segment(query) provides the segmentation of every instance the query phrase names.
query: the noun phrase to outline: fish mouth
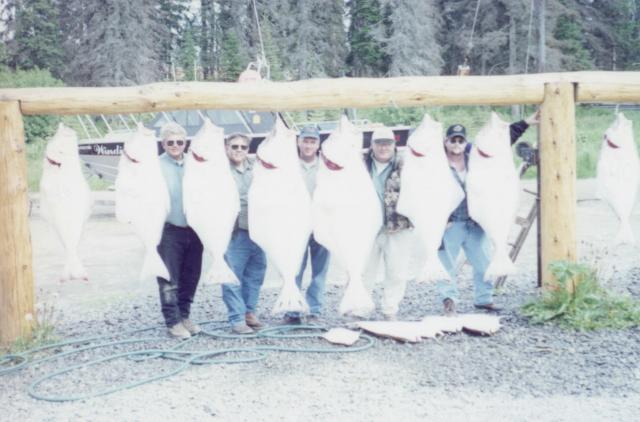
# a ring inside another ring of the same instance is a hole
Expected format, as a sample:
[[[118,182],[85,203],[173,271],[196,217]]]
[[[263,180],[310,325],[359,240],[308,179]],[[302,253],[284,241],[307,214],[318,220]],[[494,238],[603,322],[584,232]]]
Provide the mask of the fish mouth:
[[[480,149],[481,148],[476,147],[477,150],[480,156],[484,158],[492,158],[492,155],[488,154]]]
[[[127,153],[126,148],[125,150],[124,147],[122,152],[125,157],[130,161],[133,163],[139,163],[139,161],[133,158]]]
[[[414,156],[419,157],[423,157],[426,155],[421,153],[420,153],[415,150],[411,147],[409,147],[409,149]]]
[[[604,135],[606,136],[604,137],[606,141],[608,146],[614,149],[616,149],[620,148],[620,146],[611,141],[611,140],[608,136]]]
[[[268,162],[263,160],[256,154],[256,159],[265,169],[269,169],[269,170],[273,169],[277,169],[277,167],[271,163]]]
[[[47,161],[53,166],[61,167],[61,163],[52,159],[47,156],[46,157]]]
[[[343,167],[330,160],[323,154],[321,154],[321,156],[326,167],[330,170],[334,171],[338,171],[343,169]]]
[[[192,150],[191,149],[191,153],[194,159],[198,162],[204,162],[208,161],[208,160],[201,156],[197,154]]]

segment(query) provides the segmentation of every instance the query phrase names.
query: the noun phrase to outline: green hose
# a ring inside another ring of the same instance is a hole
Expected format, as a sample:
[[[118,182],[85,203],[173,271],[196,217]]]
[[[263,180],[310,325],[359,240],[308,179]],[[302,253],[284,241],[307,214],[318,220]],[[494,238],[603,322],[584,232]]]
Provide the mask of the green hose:
[[[374,346],[375,338],[361,333],[361,344],[356,346],[303,347],[265,346],[261,345],[210,350],[184,350],[196,337],[178,343],[167,349],[150,348],[142,350],[115,354],[59,369],[54,372],[43,375],[31,383],[27,389],[28,394],[35,399],[56,402],[81,400],[110,394],[171,377],[185,370],[192,365],[232,364],[256,362],[267,358],[269,352],[318,353],[349,353],[362,351]],[[38,392],[38,387],[47,381],[74,371],[119,359],[127,359],[139,362],[159,358],[180,362],[175,368],[162,374],[127,383],[119,384],[102,390],[73,395],[46,395]],[[162,326],[153,326],[112,335],[92,337],[61,342],[41,347],[20,353],[0,356],[0,376],[25,368],[85,351],[131,344],[148,343],[167,340],[165,338],[155,337],[138,338],[112,341],[107,340],[118,337],[140,333],[166,327]],[[221,321],[206,321],[199,324],[203,326],[215,324],[219,325],[202,331],[201,336],[224,339],[319,339],[327,328],[322,326],[312,325],[278,326],[261,330],[251,335],[236,335],[219,332],[230,327],[227,323],[220,325]],[[29,358],[40,351],[84,345],[71,350],[54,353],[49,356],[30,360]],[[307,331],[303,333],[291,333],[300,330]]]

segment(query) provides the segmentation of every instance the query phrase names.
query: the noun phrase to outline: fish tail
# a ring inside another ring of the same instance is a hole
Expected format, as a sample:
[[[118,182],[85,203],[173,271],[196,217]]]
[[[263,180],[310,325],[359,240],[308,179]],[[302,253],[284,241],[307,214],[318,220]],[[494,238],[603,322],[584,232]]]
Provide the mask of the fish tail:
[[[615,239],[615,244],[626,244],[631,245],[635,244],[635,238],[633,233],[632,228],[628,219],[621,219],[620,226],[618,232]]]
[[[214,258],[213,262],[205,280],[207,284],[226,284],[237,285],[240,283],[238,278],[225,261],[222,257]]]
[[[274,315],[286,312],[293,312],[308,313],[309,307],[300,290],[295,283],[293,278],[289,281],[285,280],[279,296],[272,310]]]
[[[375,309],[375,305],[371,297],[371,295],[367,290],[361,280],[358,282],[351,279],[346,287],[345,292],[339,307],[339,312],[341,315],[350,314],[363,317],[367,316]]]
[[[79,257],[75,252],[74,254],[70,254],[67,258],[63,272],[62,280],[88,280],[88,274]]]
[[[145,255],[143,264],[142,269],[140,275],[140,279],[143,280],[148,278],[152,278],[159,277],[169,280],[170,276],[167,268],[162,259],[158,253],[155,249],[150,249]]]
[[[487,280],[491,280],[499,277],[513,274],[517,270],[514,264],[505,250],[496,250],[493,258],[490,263],[485,272],[484,279]]]

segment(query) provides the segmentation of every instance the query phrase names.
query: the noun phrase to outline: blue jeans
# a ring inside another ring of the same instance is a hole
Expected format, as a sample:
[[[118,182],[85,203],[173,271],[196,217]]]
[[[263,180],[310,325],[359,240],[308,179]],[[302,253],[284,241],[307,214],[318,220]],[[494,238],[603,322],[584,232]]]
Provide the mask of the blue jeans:
[[[266,257],[260,247],[251,240],[247,230],[237,229],[232,236],[225,256],[225,260],[239,280],[240,285],[222,284],[222,298],[228,310],[228,319],[230,324],[244,323],[246,313],[255,313],[259,297],[260,289],[264,280],[266,269]]]
[[[167,326],[170,327],[189,317],[191,305],[193,301],[201,273],[203,246],[195,231],[188,227],[180,227],[166,223],[163,230],[161,241],[157,249],[170,274],[170,280],[157,277],[162,312]]]
[[[311,257],[311,262],[312,276],[311,281],[307,289],[305,297],[309,306],[310,314],[315,315],[320,315],[322,311],[324,302],[325,282],[329,261],[329,254],[328,250],[318,243],[312,235],[309,240],[304,255],[299,272],[296,277],[296,284],[301,288],[303,276],[307,265],[307,260],[310,253]],[[286,316],[297,317],[301,315],[297,312],[288,312]]]
[[[489,242],[482,228],[472,219],[455,221],[446,229],[443,239],[443,244],[439,252],[439,256],[445,268],[451,276],[452,281],[442,280],[436,283],[441,300],[449,298],[456,302],[459,296],[459,292],[456,283],[455,263],[461,248],[463,249],[466,257],[473,269],[473,275],[476,305],[482,305],[492,303],[493,286],[491,281],[484,281],[484,275],[490,261],[489,254]]]

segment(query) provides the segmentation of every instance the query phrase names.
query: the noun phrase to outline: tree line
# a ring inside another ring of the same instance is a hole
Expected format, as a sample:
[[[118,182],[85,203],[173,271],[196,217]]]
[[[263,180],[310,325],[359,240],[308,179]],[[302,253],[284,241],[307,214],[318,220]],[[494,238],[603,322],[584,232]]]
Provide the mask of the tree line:
[[[235,80],[251,61],[267,62],[271,80],[296,80],[316,77],[426,75],[452,75],[465,60],[470,65],[472,74],[505,74],[537,71],[543,58],[546,71],[601,69],[606,70],[636,70],[640,64],[640,0],[277,0],[0,0],[0,38],[0,66],[13,70],[47,69],[54,78],[75,86],[121,86],[168,80]],[[544,26],[545,58],[539,57],[540,9],[544,5]]]

